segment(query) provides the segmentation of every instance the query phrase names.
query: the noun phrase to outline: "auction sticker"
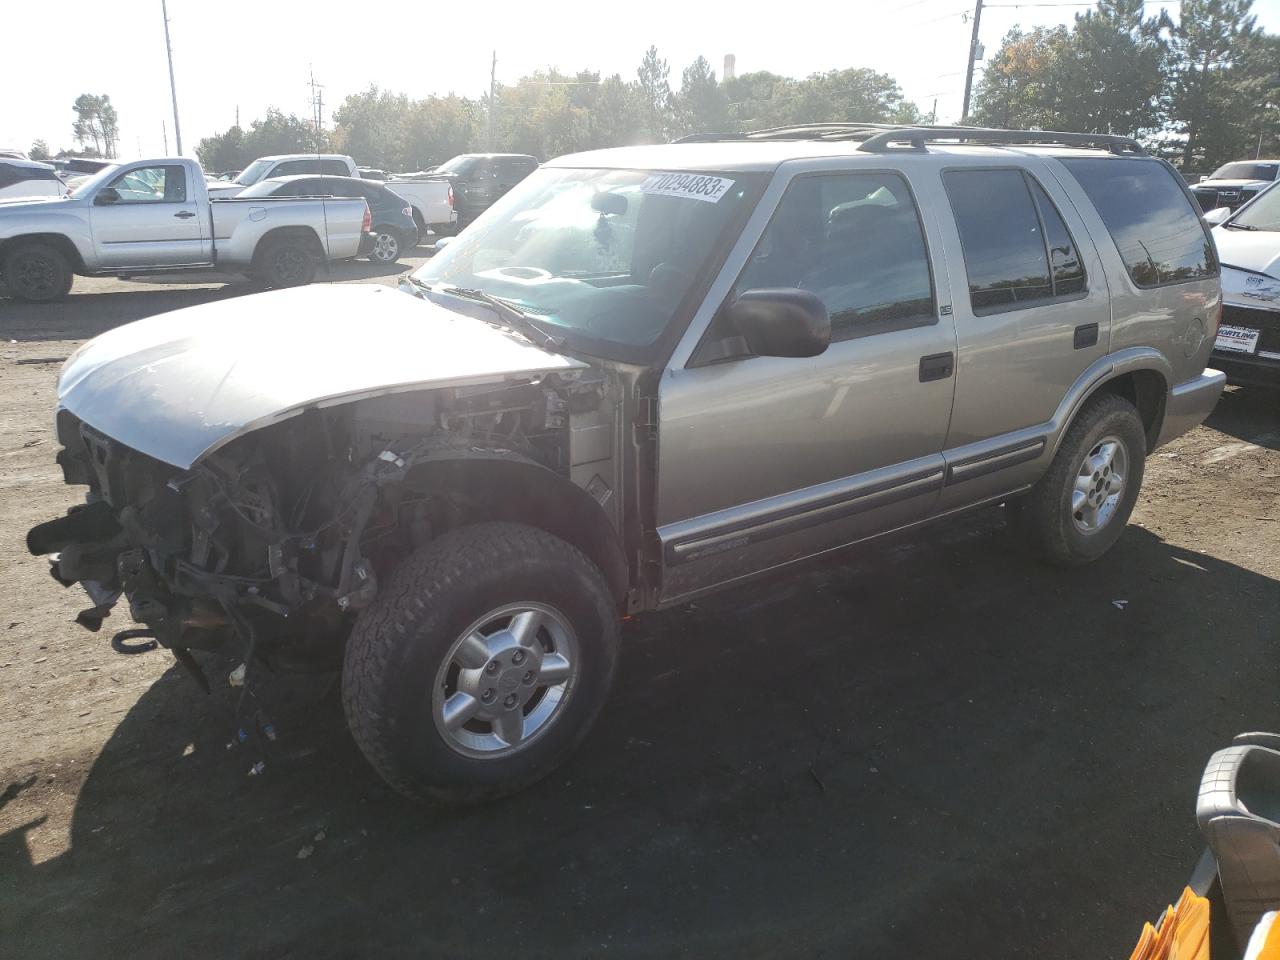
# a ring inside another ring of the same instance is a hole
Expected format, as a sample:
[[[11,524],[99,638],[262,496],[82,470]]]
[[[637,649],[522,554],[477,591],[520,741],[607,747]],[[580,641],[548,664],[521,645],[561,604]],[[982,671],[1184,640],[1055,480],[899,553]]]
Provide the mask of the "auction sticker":
[[[721,199],[734,184],[735,180],[713,176],[688,173],[663,173],[649,176],[641,186],[641,194],[689,198],[714,203]]]

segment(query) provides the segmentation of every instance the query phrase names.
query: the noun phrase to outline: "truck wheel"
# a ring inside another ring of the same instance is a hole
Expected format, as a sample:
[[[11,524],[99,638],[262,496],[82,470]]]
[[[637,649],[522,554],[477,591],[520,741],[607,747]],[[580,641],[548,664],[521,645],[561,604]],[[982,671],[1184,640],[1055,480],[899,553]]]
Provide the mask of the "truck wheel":
[[[370,763],[391,786],[408,796],[455,803],[485,801],[521,789],[552,771],[586,736],[610,689],[617,659],[618,621],[610,591],[599,569],[576,548],[541,530],[515,523],[486,523],[457,529],[411,554],[395,571],[375,602],[362,612],[347,643],[342,681],[344,709],[353,737]]]
[[[256,258],[255,274],[271,287],[280,288],[306,285],[312,282],[316,272],[316,257],[310,245],[304,239],[287,237],[265,241]]]
[[[1023,499],[1009,504],[1011,520],[1037,553],[1050,562],[1065,566],[1081,565],[1099,558],[1116,542],[1126,525],[1135,504],[1144,475],[1146,442],[1142,421],[1133,405],[1119,396],[1105,395],[1089,403],[1069,428],[1046,474]]]
[[[41,243],[25,243],[7,256],[3,266],[4,279],[11,296],[18,300],[28,302],[51,302],[64,298],[71,288],[73,279],[71,267],[64,254],[53,246]]]
[[[403,240],[400,234],[392,228],[378,227],[374,231],[375,235],[374,246],[367,258],[372,262],[387,263],[395,263],[399,258],[403,248]]]

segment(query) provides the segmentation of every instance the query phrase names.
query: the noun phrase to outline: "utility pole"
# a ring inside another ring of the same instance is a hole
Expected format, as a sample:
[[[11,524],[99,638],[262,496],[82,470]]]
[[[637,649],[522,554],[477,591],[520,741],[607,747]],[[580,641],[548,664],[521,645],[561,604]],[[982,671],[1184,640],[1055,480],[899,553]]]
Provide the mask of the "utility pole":
[[[168,156],[169,152],[168,146],[167,127],[164,121],[162,119],[162,133],[164,145],[164,155]]]
[[[978,50],[980,21],[983,7],[983,0],[976,0],[973,21],[966,74],[961,120],[960,124],[967,124],[969,117],[972,85],[974,69]]]
[[[488,110],[488,124],[487,141],[489,150],[493,151],[495,147],[495,119],[494,115],[496,88],[496,50],[494,50],[492,58]]]
[[[309,65],[310,78],[308,84],[311,89],[311,98],[312,118],[315,130],[315,139],[317,151],[320,147],[322,132],[322,126],[323,96],[321,92],[324,85],[315,81],[313,68]]]
[[[176,97],[176,88],[169,31],[169,20],[167,14],[167,5],[166,0],[161,0],[164,23],[166,45],[175,127],[175,132],[177,155],[182,155],[182,144],[180,130],[178,108]],[[167,136],[166,139],[166,154],[167,152]]]

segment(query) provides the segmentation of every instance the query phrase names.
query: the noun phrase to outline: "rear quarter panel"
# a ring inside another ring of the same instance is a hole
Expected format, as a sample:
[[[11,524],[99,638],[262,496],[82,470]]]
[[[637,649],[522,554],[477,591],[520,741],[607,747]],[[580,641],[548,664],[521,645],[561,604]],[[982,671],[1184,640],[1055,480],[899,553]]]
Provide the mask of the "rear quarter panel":
[[[244,267],[251,262],[259,243],[271,231],[286,227],[303,227],[312,231],[319,240],[328,260],[352,258],[357,255],[366,205],[364,198],[274,198],[245,200],[237,199],[212,201],[212,216],[219,264]]]

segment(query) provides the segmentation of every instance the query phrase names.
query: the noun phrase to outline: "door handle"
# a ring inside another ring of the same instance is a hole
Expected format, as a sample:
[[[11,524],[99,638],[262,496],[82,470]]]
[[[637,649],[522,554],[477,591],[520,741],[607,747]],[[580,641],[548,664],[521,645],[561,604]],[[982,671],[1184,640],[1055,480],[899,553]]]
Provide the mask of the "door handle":
[[[1082,349],[1091,347],[1097,344],[1099,335],[1099,325],[1096,323],[1077,326],[1074,331],[1073,344],[1073,349]]]
[[[919,364],[919,381],[923,383],[945,379],[952,376],[954,369],[954,354],[949,352],[921,357]]]
[[[176,218],[184,219],[188,219],[197,215],[190,211],[184,211],[186,210],[175,213],[173,216]]]

